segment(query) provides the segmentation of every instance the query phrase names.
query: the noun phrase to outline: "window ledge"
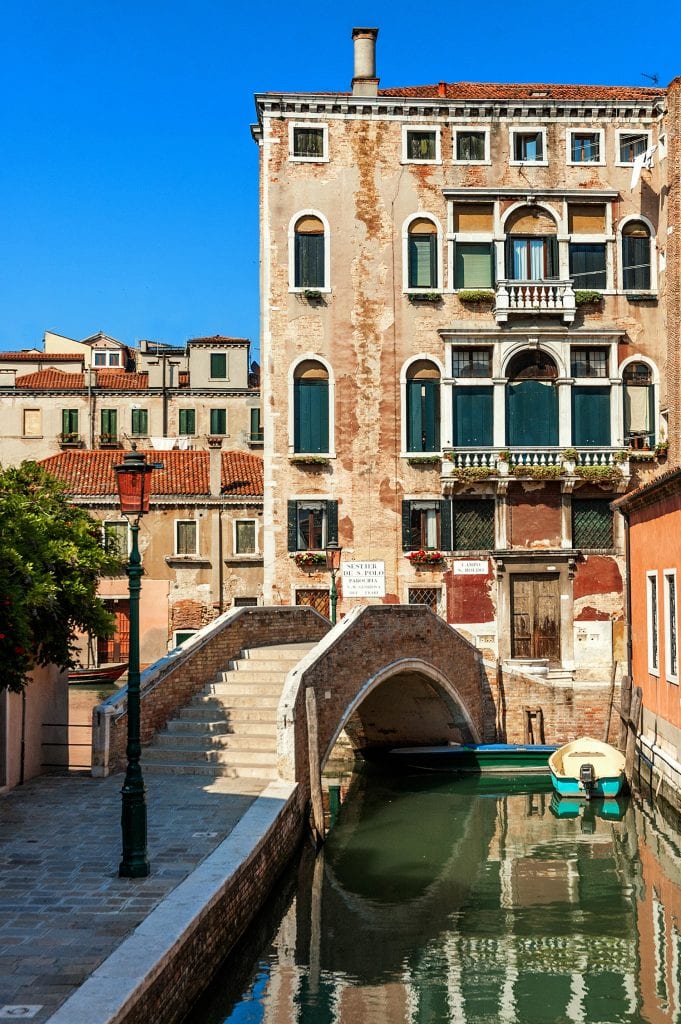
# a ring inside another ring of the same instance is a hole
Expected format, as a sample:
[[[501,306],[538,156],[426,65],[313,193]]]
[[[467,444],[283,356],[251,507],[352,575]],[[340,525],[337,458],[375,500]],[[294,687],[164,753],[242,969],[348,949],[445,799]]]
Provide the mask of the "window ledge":
[[[328,163],[330,159],[328,155],[322,156],[309,157],[303,156],[289,155],[289,162],[296,163]]]
[[[196,554],[190,555],[174,554],[165,557],[166,564],[171,565],[175,564],[180,565],[200,565],[211,566],[210,558]]]
[[[225,564],[240,564],[244,563],[255,564],[263,564],[263,555],[257,553],[255,554],[235,554],[224,558]]]
[[[509,160],[509,166],[516,166],[527,167],[538,166],[547,167],[550,161],[546,160]]]

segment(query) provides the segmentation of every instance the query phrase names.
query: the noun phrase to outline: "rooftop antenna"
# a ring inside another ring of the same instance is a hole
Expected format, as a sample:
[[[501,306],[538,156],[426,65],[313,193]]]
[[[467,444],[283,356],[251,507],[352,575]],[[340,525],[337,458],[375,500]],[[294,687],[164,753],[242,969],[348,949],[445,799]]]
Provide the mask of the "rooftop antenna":
[[[649,80],[656,86],[659,84],[659,77],[657,73],[650,74],[642,73],[641,72],[641,76]]]

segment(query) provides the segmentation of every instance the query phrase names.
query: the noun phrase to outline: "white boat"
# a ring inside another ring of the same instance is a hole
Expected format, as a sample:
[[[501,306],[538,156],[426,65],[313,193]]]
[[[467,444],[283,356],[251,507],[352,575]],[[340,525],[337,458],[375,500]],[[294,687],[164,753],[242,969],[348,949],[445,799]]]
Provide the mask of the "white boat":
[[[606,743],[589,737],[582,737],[560,747],[550,756],[548,761],[553,785],[556,791],[561,797],[608,798],[617,796],[623,790],[625,758],[618,750]]]

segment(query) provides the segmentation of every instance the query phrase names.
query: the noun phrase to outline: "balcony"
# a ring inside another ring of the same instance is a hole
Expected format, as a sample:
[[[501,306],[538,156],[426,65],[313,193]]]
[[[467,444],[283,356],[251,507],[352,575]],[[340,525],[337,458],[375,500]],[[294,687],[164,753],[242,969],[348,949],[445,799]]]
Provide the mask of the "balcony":
[[[560,281],[556,280],[546,281],[500,280],[497,284],[495,314],[497,323],[506,323],[510,315],[538,316],[543,315],[561,316],[565,324],[574,322],[576,309],[575,295],[572,280]]]
[[[614,448],[571,448],[541,447],[525,448],[515,447],[511,449],[461,448],[445,451],[442,466],[442,480],[451,484],[496,480],[506,478],[549,481],[554,480],[574,483],[582,481],[606,485],[616,490],[623,488],[631,477],[627,452]]]

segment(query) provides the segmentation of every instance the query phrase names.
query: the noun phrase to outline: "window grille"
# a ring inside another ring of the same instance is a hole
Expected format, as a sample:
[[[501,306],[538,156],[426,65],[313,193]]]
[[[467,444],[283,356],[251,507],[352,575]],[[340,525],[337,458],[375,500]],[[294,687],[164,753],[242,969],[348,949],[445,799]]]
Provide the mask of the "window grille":
[[[490,500],[455,500],[452,505],[454,538],[453,549],[457,551],[468,550],[489,550],[494,549],[494,502]]]
[[[440,588],[409,588],[408,593],[408,601],[409,605],[423,605],[430,608],[433,612],[437,612],[441,592]]]
[[[592,500],[584,499],[573,499],[572,508],[572,521],[573,547],[581,549],[610,549],[613,545],[613,515],[609,507],[608,501],[597,499]]]

